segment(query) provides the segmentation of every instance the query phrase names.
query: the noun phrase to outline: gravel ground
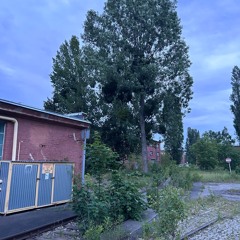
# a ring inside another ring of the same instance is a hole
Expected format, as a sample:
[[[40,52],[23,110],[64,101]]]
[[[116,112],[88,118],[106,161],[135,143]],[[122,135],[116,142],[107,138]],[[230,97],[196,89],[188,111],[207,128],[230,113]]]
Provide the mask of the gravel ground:
[[[238,215],[231,219],[225,219],[221,221],[219,221],[215,224],[203,230],[197,234],[187,239],[196,240],[220,240],[218,239],[225,240],[239,240],[240,238],[240,215]]]
[[[32,239],[33,240],[80,240],[80,233],[76,222],[71,222],[66,225],[58,227],[51,231],[45,232],[36,237],[28,238],[28,240]]]
[[[193,203],[189,209],[189,217],[183,222],[179,225],[179,229],[181,233],[181,236],[186,236],[191,235],[186,239],[203,240],[220,240],[228,239],[226,240],[235,239],[240,239],[240,202],[231,202],[227,200],[220,197],[209,197],[204,199],[200,199]],[[195,232],[195,234],[190,234]]]

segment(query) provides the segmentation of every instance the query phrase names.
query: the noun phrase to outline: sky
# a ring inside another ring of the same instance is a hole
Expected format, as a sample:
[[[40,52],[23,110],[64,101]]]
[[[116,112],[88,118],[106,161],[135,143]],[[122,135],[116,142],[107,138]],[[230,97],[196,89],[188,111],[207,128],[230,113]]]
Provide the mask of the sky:
[[[72,35],[80,36],[83,32],[83,26],[87,12],[91,9],[101,13],[104,6],[104,0],[43,0],[39,1],[33,0],[1,0],[0,5],[0,98],[33,107],[43,109],[43,102],[52,97],[53,90],[49,75],[52,70],[52,58],[56,56],[57,51],[63,42],[70,39]],[[232,69],[236,65],[240,66],[240,7],[239,0],[178,0],[178,6],[177,10],[183,29],[182,35],[189,47],[189,54],[192,65],[189,71],[194,80],[193,91],[193,98],[190,102],[191,111],[184,119],[185,136],[187,127],[195,128],[202,133],[209,130],[218,131],[223,130],[224,126],[228,128],[230,134],[234,137],[233,116],[230,110],[231,78]]]

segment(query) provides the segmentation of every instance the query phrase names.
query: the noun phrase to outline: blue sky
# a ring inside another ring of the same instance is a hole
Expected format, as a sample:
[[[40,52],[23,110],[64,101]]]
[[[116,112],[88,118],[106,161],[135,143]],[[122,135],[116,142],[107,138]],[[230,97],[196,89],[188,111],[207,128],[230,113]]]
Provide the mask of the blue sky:
[[[0,4],[0,77],[1,89],[0,98],[38,108],[43,108],[43,101],[50,97],[53,90],[51,86],[49,75],[52,70],[52,59],[63,42],[70,39],[72,35],[80,36],[83,30],[83,24],[87,11],[91,9],[101,12],[104,5],[104,0],[43,0],[39,1],[31,0],[2,0]],[[184,126],[185,130],[189,127],[198,129],[202,133],[209,130],[220,131],[225,125],[233,136],[234,135],[233,116],[230,111],[231,75],[232,68],[236,65],[240,66],[240,29],[239,25],[240,19],[240,5],[238,0],[178,0],[178,12],[183,28],[183,36],[189,48],[189,52],[192,63],[190,72],[194,80],[193,90],[194,94],[190,106],[193,111],[184,118]]]

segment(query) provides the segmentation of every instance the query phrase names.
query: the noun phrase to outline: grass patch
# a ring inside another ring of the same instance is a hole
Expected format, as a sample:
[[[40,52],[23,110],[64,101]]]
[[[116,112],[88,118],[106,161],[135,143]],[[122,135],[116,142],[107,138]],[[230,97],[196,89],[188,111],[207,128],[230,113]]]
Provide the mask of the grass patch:
[[[198,177],[199,177],[199,181],[206,182],[226,182],[224,183],[231,182],[235,182],[240,181],[240,175],[235,173],[236,172],[229,173],[229,171],[219,170],[214,171],[209,171],[193,170]]]

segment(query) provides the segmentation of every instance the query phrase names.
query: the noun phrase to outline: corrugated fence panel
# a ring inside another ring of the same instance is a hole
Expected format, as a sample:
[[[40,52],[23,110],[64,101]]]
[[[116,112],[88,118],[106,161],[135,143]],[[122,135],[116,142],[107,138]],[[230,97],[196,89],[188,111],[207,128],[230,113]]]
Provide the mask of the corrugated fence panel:
[[[46,205],[51,204],[51,198],[52,188],[52,184],[53,178],[52,180],[53,174],[52,172],[45,172],[43,166],[43,164],[41,164],[40,169],[40,177],[39,184],[38,197],[38,201],[37,205],[39,206],[43,206]]]
[[[73,169],[73,165],[71,164],[56,164],[55,167],[55,174],[54,185],[53,202],[64,201],[66,201],[71,200],[72,188]]]
[[[0,179],[3,181],[1,185],[0,183],[1,192],[0,190],[0,212],[3,213],[4,213],[4,211],[6,196],[7,186],[8,178],[9,164],[10,166],[9,162],[0,162]]]
[[[38,170],[38,165],[36,164],[13,164],[12,173],[11,186],[9,200],[9,204],[8,209],[11,210],[15,209],[22,208],[30,207],[35,205],[36,189],[37,174]]]

